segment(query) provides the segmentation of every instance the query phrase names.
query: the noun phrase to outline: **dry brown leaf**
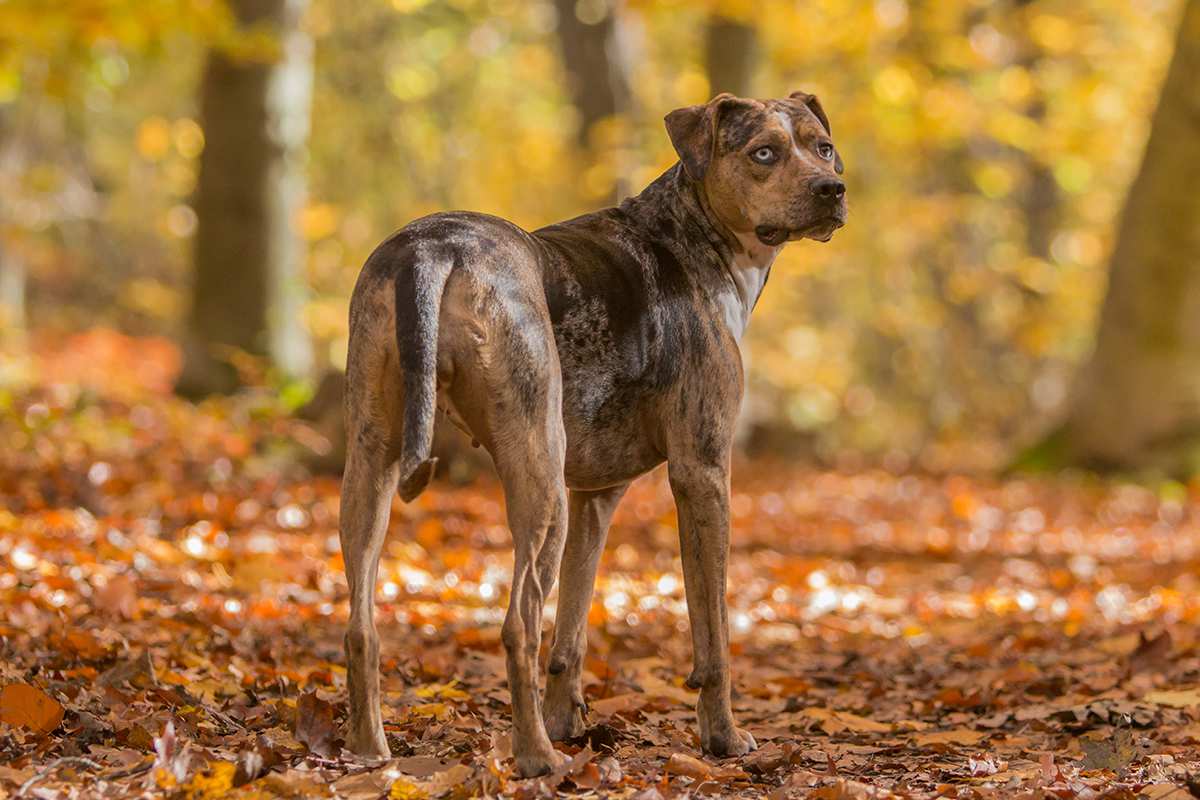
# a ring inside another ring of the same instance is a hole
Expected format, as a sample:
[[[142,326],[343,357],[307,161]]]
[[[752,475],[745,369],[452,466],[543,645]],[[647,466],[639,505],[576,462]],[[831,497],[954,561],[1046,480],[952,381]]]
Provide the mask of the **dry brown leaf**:
[[[1191,689],[1177,690],[1163,690],[1148,692],[1142,699],[1146,702],[1174,708],[1187,708],[1200,705],[1200,687]]]
[[[611,717],[616,714],[639,709],[645,706],[649,699],[647,695],[640,693],[625,693],[594,701],[589,704],[589,710],[603,718]]]
[[[983,740],[988,734],[983,732],[963,728],[950,730],[919,732],[912,736],[913,742],[920,746],[943,744],[974,745]]]
[[[335,753],[334,742],[336,735],[332,705],[319,697],[314,690],[302,695],[297,704],[296,712],[295,733],[297,740],[306,745],[312,753],[326,757],[332,757]]]
[[[1139,752],[1132,733],[1127,727],[1113,730],[1094,731],[1078,738],[1078,742],[1085,755],[1081,765],[1084,770],[1104,769],[1116,771],[1122,769],[1136,758]]]
[[[831,735],[848,730],[854,732],[887,733],[892,731],[892,726],[849,712],[832,710],[819,707],[811,707],[802,710],[799,715],[818,721],[822,730]]]
[[[457,764],[449,769],[433,775],[418,784],[432,797],[437,797],[450,791],[464,784],[474,775],[474,771],[471,767],[464,764]]]
[[[138,598],[137,593],[137,587],[134,579],[126,575],[118,575],[107,582],[104,586],[97,589],[94,596],[97,608],[110,614],[122,617],[126,619],[133,619],[136,615]]]

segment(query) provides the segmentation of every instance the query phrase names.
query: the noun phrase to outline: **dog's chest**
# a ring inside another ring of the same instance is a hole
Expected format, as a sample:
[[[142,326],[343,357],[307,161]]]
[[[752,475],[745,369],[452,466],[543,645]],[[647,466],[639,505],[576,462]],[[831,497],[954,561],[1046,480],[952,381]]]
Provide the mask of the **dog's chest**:
[[[733,256],[730,265],[731,286],[717,293],[717,301],[729,331],[739,342],[749,323],[750,316],[766,284],[773,264],[780,248],[763,245],[752,237],[739,237],[743,249]]]

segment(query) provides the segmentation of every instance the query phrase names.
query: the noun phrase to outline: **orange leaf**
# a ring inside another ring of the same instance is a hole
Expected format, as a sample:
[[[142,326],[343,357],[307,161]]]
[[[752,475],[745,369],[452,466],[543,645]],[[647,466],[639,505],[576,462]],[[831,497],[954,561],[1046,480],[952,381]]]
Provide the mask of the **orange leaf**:
[[[706,778],[712,773],[712,766],[700,760],[682,753],[674,753],[667,761],[664,768],[667,773],[683,775],[699,780]]]
[[[0,692],[0,720],[10,725],[27,728],[39,733],[47,733],[55,729],[62,721],[64,714],[63,705],[39,689],[28,684],[18,683],[5,686]]]

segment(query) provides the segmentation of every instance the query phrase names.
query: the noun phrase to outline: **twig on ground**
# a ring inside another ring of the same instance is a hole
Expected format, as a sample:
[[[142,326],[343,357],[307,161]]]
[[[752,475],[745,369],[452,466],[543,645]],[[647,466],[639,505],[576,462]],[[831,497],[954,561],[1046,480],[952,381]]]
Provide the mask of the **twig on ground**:
[[[103,769],[103,765],[90,759],[82,757],[62,757],[46,765],[22,784],[13,796],[14,800],[26,796],[27,791],[40,781],[48,777],[61,767],[68,766],[85,767],[99,771]],[[114,780],[133,776],[147,771],[153,766],[154,760],[149,758],[135,765],[97,776],[101,780]]]
[[[81,766],[98,770],[103,769],[102,765],[89,759],[81,757],[61,757],[49,763],[23,783],[15,793],[14,798],[22,798],[34,784],[47,777],[63,766]]]

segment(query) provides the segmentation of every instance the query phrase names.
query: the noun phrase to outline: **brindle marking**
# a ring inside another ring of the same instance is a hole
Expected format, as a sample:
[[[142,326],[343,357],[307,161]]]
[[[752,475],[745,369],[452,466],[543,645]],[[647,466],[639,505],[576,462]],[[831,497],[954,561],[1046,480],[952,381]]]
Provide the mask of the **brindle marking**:
[[[738,341],[782,243],[806,237],[826,242],[846,218],[841,163],[830,143],[828,120],[814,96],[796,92],[787,99],[759,101],[721,95],[705,105],[674,110],[665,121],[681,162],[622,205],[528,233],[499,218],[464,212],[437,214],[415,221],[381,244],[364,265],[351,302],[346,404],[348,447],[340,528],[350,593],[350,620],[346,638],[350,710],[348,748],[363,756],[385,756],[389,753],[381,721],[373,598],[393,490],[411,501],[434,473],[429,449],[437,406],[489,450],[504,487],[515,552],[511,602],[502,628],[513,707],[513,740],[518,772],[526,777],[546,772],[560,759],[550,742],[579,735],[585,729],[581,676],[588,606],[611,515],[631,480],[665,461],[678,507],[681,550],[695,661],[687,685],[699,689],[698,717],[703,748],[716,755],[743,754],[756,746],[731,715],[725,594],[729,528],[729,458],[744,377]],[[542,704],[536,674],[544,601],[558,573],[562,592]]]

